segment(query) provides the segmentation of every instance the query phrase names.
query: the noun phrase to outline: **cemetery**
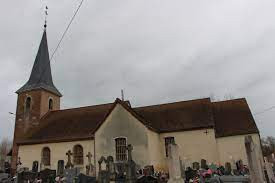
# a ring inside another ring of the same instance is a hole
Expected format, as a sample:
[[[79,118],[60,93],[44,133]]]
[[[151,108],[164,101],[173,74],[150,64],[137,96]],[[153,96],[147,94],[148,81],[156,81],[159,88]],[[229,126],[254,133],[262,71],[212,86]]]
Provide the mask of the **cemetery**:
[[[191,182],[202,183],[275,183],[274,171],[275,159],[273,154],[271,162],[268,162],[267,158],[265,158],[265,162],[263,166],[258,159],[260,158],[254,150],[252,136],[246,136],[245,140],[245,144],[248,160],[248,165],[243,164],[242,160],[235,162],[226,162],[225,165],[221,165],[209,164],[204,158],[199,162],[193,162],[191,167],[186,165],[179,155],[178,145],[174,143],[168,144],[168,156],[167,160],[169,171],[167,172],[163,172],[155,171],[153,166],[149,165],[141,168],[133,161],[132,152],[135,148],[130,144],[126,147],[127,153],[127,161],[121,162],[115,162],[113,156],[104,157],[103,155],[98,162],[99,171],[96,177],[95,168],[91,161],[93,155],[89,152],[86,156],[89,162],[86,166],[86,171],[84,175],[78,167],[74,167],[72,160],[72,152],[69,150],[66,154],[67,158],[66,165],[64,165],[64,161],[59,161],[57,170],[53,170],[46,168],[42,170],[38,171],[39,167],[43,166],[38,161],[34,161],[31,171],[30,169],[21,166],[20,157],[18,163],[18,168],[15,177],[11,177],[9,173],[0,173],[0,182],[3,183],[15,182],[20,183],[30,182],[61,183],[117,183],[187,183]]]

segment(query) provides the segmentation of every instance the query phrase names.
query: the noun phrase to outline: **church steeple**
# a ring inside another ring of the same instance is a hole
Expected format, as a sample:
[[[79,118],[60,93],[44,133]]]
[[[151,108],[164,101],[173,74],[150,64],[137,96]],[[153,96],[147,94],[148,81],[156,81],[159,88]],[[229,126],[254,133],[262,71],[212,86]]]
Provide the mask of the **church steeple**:
[[[28,91],[39,89],[43,89],[52,93],[60,97],[62,96],[62,95],[54,85],[52,79],[51,69],[49,56],[47,40],[46,27],[46,23],[44,26],[44,30],[41,42],[40,43],[39,49],[37,53],[36,57],[31,73],[30,77],[27,83],[16,92],[18,94]]]

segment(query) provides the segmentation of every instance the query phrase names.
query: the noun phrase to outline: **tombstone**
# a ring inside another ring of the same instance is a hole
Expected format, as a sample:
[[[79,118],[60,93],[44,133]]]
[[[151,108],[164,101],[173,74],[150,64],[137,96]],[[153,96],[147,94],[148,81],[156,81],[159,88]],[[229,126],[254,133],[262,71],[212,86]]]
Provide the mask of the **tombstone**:
[[[158,179],[156,177],[152,176],[142,176],[137,179],[137,183],[158,183]]]
[[[36,180],[37,174],[38,173],[27,171],[23,171],[17,174],[17,183],[24,183],[29,181],[30,182],[34,182],[35,178]]]
[[[96,183],[96,177],[87,176],[81,173],[78,175],[78,177],[79,183]]]
[[[107,168],[107,160],[106,158],[102,156],[98,162],[99,166],[99,168],[98,179],[99,183],[109,183],[110,181],[110,175],[108,171],[106,170],[108,169],[103,169],[102,168],[102,164],[103,162],[106,166],[106,168]]]
[[[267,161],[266,156],[265,159],[265,167],[268,177],[268,179],[270,183],[275,182],[275,179],[272,167],[272,164]]]
[[[225,165],[225,170],[224,174],[227,175],[232,175],[232,171],[231,164],[230,162],[226,162]]]
[[[259,158],[257,157],[256,146],[253,142],[253,140],[251,136],[250,135],[245,137],[245,145],[248,162],[249,169],[250,175],[251,183],[257,183],[264,182],[263,172],[262,169],[261,165],[259,161]]]
[[[56,170],[47,169],[47,168],[44,170],[40,171],[40,178],[41,178],[43,183],[46,182],[44,183],[50,182],[54,182],[54,180],[56,176]]]
[[[178,145],[177,145],[173,143],[168,145],[168,162],[169,174],[169,178],[168,183],[175,183],[184,182],[183,177],[182,179],[181,174],[180,159],[179,154]]]
[[[181,176],[184,180],[186,178],[185,173],[185,164],[180,158],[180,166],[181,172]]]
[[[154,167],[152,165],[149,165],[145,166],[143,171],[145,176],[153,176],[154,174]]]
[[[112,156],[108,156],[107,159],[107,164],[106,168],[110,175],[110,180],[113,181],[115,180],[116,176],[115,168],[114,161],[114,160]]]
[[[9,178],[9,174],[5,173],[0,173],[0,182],[2,182],[7,179]]]
[[[71,168],[69,169],[65,169],[64,172],[64,176],[66,180],[66,183],[73,183],[75,179],[80,173],[80,169],[78,168]]]
[[[208,170],[207,161],[205,159],[201,159],[201,168],[206,170],[207,168]]]
[[[58,164],[57,167],[58,165],[57,170],[57,175],[63,175],[64,173],[64,160],[58,160]]]
[[[192,165],[194,170],[199,170],[200,166],[199,162],[193,162],[193,164]]]
[[[128,160],[126,166],[126,179],[128,183],[135,183],[137,181],[136,170],[136,164],[132,159],[132,152],[133,148],[131,144],[130,143],[127,147],[128,155]]]
[[[88,154],[86,156],[88,159],[88,165],[86,167],[86,175],[93,176],[95,176],[95,168],[92,164],[91,162],[92,158],[92,155],[89,151]]]
[[[38,161],[34,161],[32,165],[32,172],[38,172],[38,165],[39,165]]]
[[[68,156],[68,160],[66,165],[65,168],[67,169],[72,168],[75,166],[72,164],[71,157],[73,154],[70,149],[66,154]]]
[[[116,177],[116,181],[118,182],[122,182],[124,181],[125,183],[126,179],[125,173],[126,171],[126,163],[122,162],[117,162],[119,163],[115,163]]]

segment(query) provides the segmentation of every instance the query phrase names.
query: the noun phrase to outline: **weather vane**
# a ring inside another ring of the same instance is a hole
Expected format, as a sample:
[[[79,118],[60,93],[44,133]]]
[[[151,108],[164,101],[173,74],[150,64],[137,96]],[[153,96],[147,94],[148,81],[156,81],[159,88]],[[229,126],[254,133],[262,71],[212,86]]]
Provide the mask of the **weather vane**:
[[[47,26],[47,21],[48,11],[48,7],[46,5],[45,10],[45,21],[44,28],[48,27]]]

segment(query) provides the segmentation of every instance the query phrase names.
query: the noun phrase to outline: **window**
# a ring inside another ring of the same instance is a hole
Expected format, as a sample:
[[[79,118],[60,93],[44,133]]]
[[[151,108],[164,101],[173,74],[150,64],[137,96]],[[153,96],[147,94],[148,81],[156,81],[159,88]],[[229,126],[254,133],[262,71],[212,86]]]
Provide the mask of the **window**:
[[[116,151],[116,160],[119,161],[123,161],[127,160],[126,147],[126,138],[117,138],[115,139]]]
[[[174,137],[165,137],[165,145],[166,157],[168,157],[168,145],[170,144],[174,144],[175,142]]]
[[[25,104],[25,115],[28,116],[30,112],[31,106],[31,98],[29,97],[27,97]]]
[[[50,164],[50,149],[48,147],[44,147],[42,151],[42,161],[45,166],[49,166]]]
[[[50,97],[49,102],[49,110],[52,110],[53,108],[53,101]]]
[[[83,163],[83,147],[80,145],[75,145],[73,151],[74,164],[78,165],[82,165]]]

